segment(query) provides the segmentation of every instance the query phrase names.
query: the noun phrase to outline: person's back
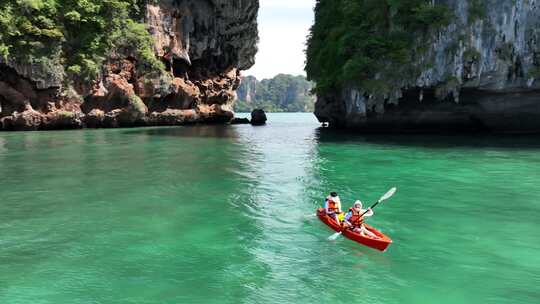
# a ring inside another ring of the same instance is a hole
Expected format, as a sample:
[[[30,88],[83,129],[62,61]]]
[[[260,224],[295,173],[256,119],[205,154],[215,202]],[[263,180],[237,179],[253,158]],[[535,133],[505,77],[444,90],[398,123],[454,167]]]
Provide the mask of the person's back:
[[[326,198],[325,203],[325,210],[326,214],[335,219],[335,221],[340,225],[340,221],[338,215],[342,213],[341,206],[340,198],[336,192],[333,192]]]

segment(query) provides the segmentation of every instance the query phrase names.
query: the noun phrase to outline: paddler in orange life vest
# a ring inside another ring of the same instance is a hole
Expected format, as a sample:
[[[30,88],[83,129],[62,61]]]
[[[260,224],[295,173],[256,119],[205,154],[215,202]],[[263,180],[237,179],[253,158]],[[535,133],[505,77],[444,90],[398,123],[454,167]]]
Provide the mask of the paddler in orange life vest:
[[[350,229],[354,230],[355,232],[359,232],[361,235],[366,236],[373,238],[379,238],[375,234],[368,230],[364,225],[364,218],[373,216],[373,211],[370,207],[366,210],[362,208],[362,201],[357,200],[354,204],[352,208],[350,208],[348,213],[346,214],[344,222],[344,227]]]
[[[340,199],[337,193],[335,192],[331,192],[329,196],[326,198],[325,203],[325,211],[327,215],[333,218],[341,226],[340,222],[339,215],[343,213],[341,208],[341,204]]]

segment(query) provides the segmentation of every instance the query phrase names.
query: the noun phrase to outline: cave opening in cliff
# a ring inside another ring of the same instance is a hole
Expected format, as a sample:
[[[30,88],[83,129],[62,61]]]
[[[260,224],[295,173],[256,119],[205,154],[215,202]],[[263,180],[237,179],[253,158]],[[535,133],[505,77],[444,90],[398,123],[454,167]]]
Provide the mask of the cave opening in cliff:
[[[16,106],[2,95],[0,95],[0,118],[11,115],[15,111],[19,112],[23,112],[24,111],[24,107],[23,105],[17,106],[19,107]]]
[[[189,64],[184,60],[180,59],[173,59],[172,61],[172,65],[170,65],[170,69],[171,69],[174,76],[176,77],[180,77],[187,78],[186,76],[187,76],[189,68]]]

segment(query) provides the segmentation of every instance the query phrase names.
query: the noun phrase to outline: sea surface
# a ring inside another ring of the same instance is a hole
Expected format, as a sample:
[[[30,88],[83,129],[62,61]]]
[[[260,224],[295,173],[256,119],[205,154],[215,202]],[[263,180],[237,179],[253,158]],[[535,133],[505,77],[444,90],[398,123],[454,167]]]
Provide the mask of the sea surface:
[[[124,303],[142,304],[185,303],[452,303],[540,303],[540,139],[535,137],[363,136],[322,129],[311,114],[270,114],[268,126],[209,126],[44,132],[0,133],[0,304],[93,304]],[[326,240],[333,232],[312,215],[330,191],[338,191],[345,206],[359,199],[370,205],[394,185],[399,189],[395,196],[377,207],[368,222],[395,240],[387,252],[381,253],[343,238],[333,241]]]

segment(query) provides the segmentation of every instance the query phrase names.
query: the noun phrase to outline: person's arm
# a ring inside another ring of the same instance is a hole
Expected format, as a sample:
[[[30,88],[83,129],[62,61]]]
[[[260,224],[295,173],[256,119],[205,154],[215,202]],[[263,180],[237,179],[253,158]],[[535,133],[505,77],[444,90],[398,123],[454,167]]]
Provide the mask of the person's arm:
[[[328,200],[325,200],[325,207],[324,208],[326,213],[329,213],[328,206],[329,208]]]
[[[370,208],[368,208],[367,211],[368,212],[364,211],[362,212],[366,212],[364,215],[364,217],[370,217],[374,215],[374,213],[372,209]]]
[[[346,214],[344,222],[345,221],[348,225],[352,225],[351,224],[349,221],[352,216],[352,211],[351,213],[350,211]]]

